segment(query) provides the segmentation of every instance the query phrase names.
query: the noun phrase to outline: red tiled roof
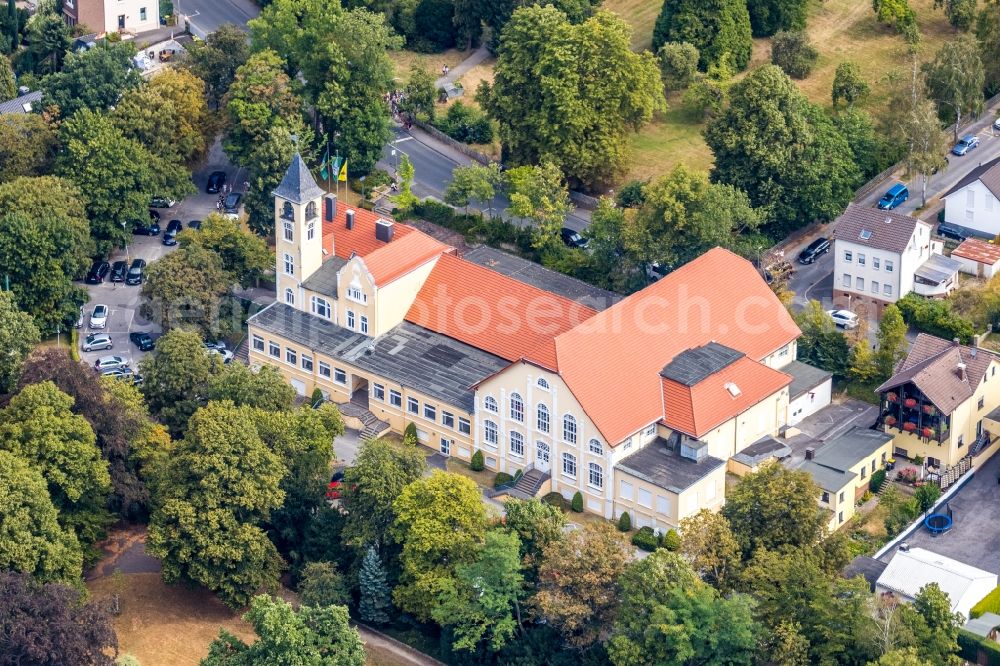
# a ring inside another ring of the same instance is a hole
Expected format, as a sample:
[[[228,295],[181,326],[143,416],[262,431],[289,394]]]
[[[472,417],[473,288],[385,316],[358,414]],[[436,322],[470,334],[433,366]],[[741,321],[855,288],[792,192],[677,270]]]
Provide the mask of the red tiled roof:
[[[356,254],[363,257],[387,244],[375,238],[375,222],[380,219],[390,219],[370,211],[358,208],[354,209],[339,203],[333,223],[323,223],[323,248],[331,255],[347,259]],[[394,242],[417,230],[405,224],[394,223]],[[353,229],[346,229],[346,213],[349,209],[355,211],[355,220]]]
[[[976,239],[967,239],[951,252],[953,257],[960,257],[988,265],[993,265],[1000,261],[1000,246],[984,241]]]
[[[700,346],[712,340],[760,360],[796,339],[801,333],[787,311],[749,262],[722,248],[715,248],[641,291],[599,313],[583,323],[556,337],[555,346],[559,373],[608,443],[614,446],[647,425],[663,418],[660,370],[680,352]]]
[[[686,386],[674,380],[662,378],[665,411],[663,421],[668,427],[698,438],[757,404],[791,383],[792,377],[744,356],[721,370],[706,377],[693,386]],[[726,386],[733,385],[738,389],[738,395],[733,395]]]
[[[545,351],[553,337],[592,317],[595,311],[571,300],[537,288],[455,256],[445,254],[439,258],[406,315],[406,320],[476,347],[512,362],[538,353],[547,362],[555,359]]]
[[[382,286],[422,265],[441,254],[454,249],[421,232],[415,231],[382,246],[363,257],[363,261],[374,279],[376,285]]]

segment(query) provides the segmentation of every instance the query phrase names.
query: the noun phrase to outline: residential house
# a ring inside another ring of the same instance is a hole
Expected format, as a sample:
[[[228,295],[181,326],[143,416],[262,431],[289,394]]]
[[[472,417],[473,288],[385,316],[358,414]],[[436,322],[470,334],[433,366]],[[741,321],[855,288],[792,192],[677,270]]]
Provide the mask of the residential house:
[[[807,449],[805,459],[797,468],[809,473],[821,491],[819,499],[820,506],[830,511],[829,530],[834,531],[854,516],[856,504],[869,488],[871,475],[883,468],[892,454],[893,436],[879,431],[855,427],[845,433],[830,440],[817,449]]]
[[[931,225],[911,216],[852,204],[838,220],[834,245],[835,260],[833,298],[836,306],[855,311],[865,309],[880,319],[885,307],[912,291],[925,296],[943,296],[958,286],[958,264],[940,255],[942,244],[931,239]]]
[[[42,98],[42,91],[38,90],[21,95],[13,99],[4,102],[0,102],[0,115],[9,114],[21,114],[30,113],[38,109]]]
[[[974,619],[969,619],[963,628],[967,631],[989,641],[998,642],[998,628],[1000,628],[1000,615],[990,612],[986,612]]]
[[[920,333],[894,375],[877,389],[881,402],[880,424],[884,431],[894,435],[894,454],[905,458],[923,457],[930,468],[944,468],[954,466],[964,457],[971,456],[976,467],[995,451],[987,446],[1000,434],[1000,378],[997,373],[1000,357],[988,351]]]
[[[793,364],[799,329],[750,262],[718,247],[641,291],[624,299],[495,250],[478,248],[465,255],[414,228],[365,211],[348,209],[321,190],[297,154],[275,193],[277,302],[249,319],[250,363],[276,366],[302,396],[316,388],[359,418],[369,435],[414,423],[420,443],[464,460],[480,449],[488,469],[513,473],[519,470],[568,498],[581,491],[586,510],[611,518],[628,511],[637,525],[666,530],[702,508],[719,508],[724,501],[726,460],[757,441],[774,436],[788,423]],[[794,366],[809,387],[821,387],[824,375]],[[829,395],[819,389],[807,405],[816,409]],[[728,288],[716,288],[721,275]]]
[[[793,426],[830,404],[832,391],[832,373],[796,360],[783,367],[783,371],[792,376],[792,382],[789,388],[789,410],[786,419],[787,425]]]
[[[959,613],[968,619],[970,609],[997,586],[998,577],[996,573],[985,571],[958,561],[921,548],[909,548],[902,545],[895,553],[876,583],[876,593],[889,594],[910,604],[927,584],[936,583],[949,597],[952,612]]]
[[[70,26],[85,26],[99,35],[103,33],[122,33],[137,34],[156,29],[160,26],[159,4],[158,0],[62,0],[63,16]]]
[[[996,201],[1000,194],[1000,157],[979,165],[971,171],[943,195],[945,202],[944,220],[965,230],[970,235],[975,235],[991,239],[1000,234],[1000,204]]]
[[[978,239],[969,238],[952,251],[951,258],[959,262],[961,272],[981,278],[990,279],[1000,271],[1000,246]]]

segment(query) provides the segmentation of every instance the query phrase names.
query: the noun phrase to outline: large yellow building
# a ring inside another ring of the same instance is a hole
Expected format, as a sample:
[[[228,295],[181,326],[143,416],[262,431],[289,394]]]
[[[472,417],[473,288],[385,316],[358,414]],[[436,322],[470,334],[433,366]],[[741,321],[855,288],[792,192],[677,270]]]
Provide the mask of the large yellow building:
[[[580,491],[586,510],[611,518],[629,511],[635,525],[666,529],[702,508],[718,508],[724,501],[726,460],[755,442],[777,434],[799,410],[790,408],[790,386],[805,366],[794,362],[799,329],[750,263],[718,247],[625,300],[487,247],[459,256],[456,250],[413,228],[362,210],[349,210],[321,190],[297,155],[275,194],[278,301],[249,319],[250,362],[278,367],[302,396],[316,388],[360,418],[370,436],[388,428],[398,432],[412,422],[423,445],[465,460],[480,449],[490,470],[525,473],[531,493],[547,487],[569,498]]]

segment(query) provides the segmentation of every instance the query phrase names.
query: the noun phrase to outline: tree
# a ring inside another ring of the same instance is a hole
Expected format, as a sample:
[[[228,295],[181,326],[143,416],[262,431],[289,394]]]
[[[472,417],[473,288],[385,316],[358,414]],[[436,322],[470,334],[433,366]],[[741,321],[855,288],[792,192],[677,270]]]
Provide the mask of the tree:
[[[0,102],[8,101],[17,97],[17,86],[10,60],[5,56],[0,55]]]
[[[972,27],[976,19],[977,9],[977,4],[976,0],[934,0],[934,9],[943,8],[948,21],[956,30],[967,31]]]
[[[836,69],[832,90],[832,100],[835,108],[842,99],[849,108],[867,96],[870,90],[868,83],[863,79],[858,65],[850,61],[839,63]]]
[[[23,363],[40,338],[39,332],[31,316],[19,310],[10,292],[1,292],[0,297],[0,348],[7,350],[0,360],[0,392],[11,393],[20,377]]]
[[[245,287],[253,286],[263,274],[274,266],[274,257],[265,240],[256,235],[245,230],[239,222],[225,216],[213,213],[206,217],[199,232],[181,234],[178,239],[182,248],[192,246],[202,247],[218,255],[222,268],[228,275],[231,282],[237,282]]]
[[[481,84],[476,99],[499,124],[505,161],[515,166],[551,162],[570,180],[590,188],[608,181],[625,166],[627,134],[644,126],[656,111],[665,109],[662,83],[655,58],[651,53],[635,54],[630,47],[630,29],[623,20],[602,10],[580,25],[574,25],[556,8],[548,6],[523,8],[516,11],[502,34],[493,85]]]
[[[468,206],[474,201],[478,203],[480,207],[487,207],[489,218],[493,216],[493,202],[496,195],[496,188],[501,184],[503,177],[498,163],[493,162],[488,165],[473,164],[466,166],[456,166],[452,173],[452,179],[446,187],[444,194],[444,201],[454,207],[464,207],[468,212]]]
[[[699,580],[686,562],[678,555],[661,549],[627,567],[619,579],[621,603],[608,645],[610,661],[617,666],[642,663],[677,664],[717,663],[722,664],[753,664],[755,641],[759,629],[752,617],[752,603],[748,597],[736,594],[726,600],[717,591]]]
[[[131,62],[136,48],[129,42],[103,43],[96,48],[70,53],[62,70],[43,79],[43,107],[56,106],[62,118],[68,118],[80,110],[104,111],[117,104],[123,93],[140,86],[142,78]]]
[[[147,546],[150,553],[162,560],[164,582],[186,582],[203,586],[216,593],[223,602],[235,608],[245,605],[260,588],[276,586],[281,563],[280,556],[260,525],[273,510],[281,506],[285,496],[279,485],[288,471],[280,455],[261,439],[249,410],[225,402],[208,404],[191,417],[184,439],[179,441],[161,473],[156,506],[151,518]]]
[[[326,666],[365,666],[364,645],[356,629],[350,627],[346,606],[311,607],[302,605],[297,611],[286,601],[264,595],[253,597],[249,610],[243,617],[253,628],[259,639],[249,645],[224,629],[211,645],[208,656],[200,662],[202,666],[250,666],[254,664],[314,664]]]
[[[913,634],[917,639],[916,649],[926,663],[955,665],[965,663],[957,655],[959,650],[958,639],[959,629],[964,625],[965,619],[961,613],[953,613],[951,601],[946,593],[942,591],[937,583],[932,582],[921,588],[914,600],[913,605],[914,614],[908,616]]]
[[[45,479],[26,459],[4,450],[0,450],[0,494],[3,510],[0,514],[0,568],[26,573],[41,582],[58,581],[74,582],[82,575],[83,557],[80,545],[73,530],[62,528],[58,521],[58,513],[50,498]]]
[[[374,544],[380,548],[390,540],[389,532],[396,519],[394,503],[408,485],[421,478],[426,468],[426,460],[423,454],[414,447],[399,447],[385,440],[372,440],[362,444],[352,465],[344,471],[343,500],[348,516],[344,531],[344,541],[359,548]]]
[[[48,485],[48,494],[59,513],[60,524],[75,531],[81,543],[88,547],[102,537],[110,517],[105,508],[106,498],[111,486],[107,463],[102,457],[92,428],[83,417],[72,413],[73,398],[60,391],[51,381],[24,387],[0,413],[0,448],[24,459],[42,474]]]
[[[884,134],[878,130],[872,117],[868,112],[857,108],[850,107],[838,112],[833,118],[835,126],[848,143],[863,178],[870,179],[899,161],[902,146],[894,142],[893,138]]]
[[[808,4],[805,0],[751,0],[747,2],[752,30],[754,36],[771,36],[782,30],[801,30],[805,28]]]
[[[400,104],[401,111],[413,115],[420,113],[426,115],[432,122],[435,115],[435,105],[437,94],[435,87],[435,80],[432,74],[418,63],[414,62],[410,68],[409,79],[404,92],[404,97]]]
[[[846,207],[860,178],[850,147],[823,110],[811,104],[784,73],[776,66],[765,64],[731,87],[729,108],[709,123],[705,131],[706,140],[715,157],[712,181],[730,184],[747,192],[753,207],[769,207],[769,232],[783,234],[816,220],[832,220]]]
[[[872,0],[872,5],[878,21],[891,27],[903,36],[909,44],[915,44],[921,39],[914,10],[910,7],[907,0]]]
[[[810,300],[804,310],[795,314],[794,318],[802,333],[798,343],[798,358],[806,362],[840,376],[846,376],[850,366],[850,345],[846,337],[838,331],[832,319],[825,311],[818,301]]]
[[[485,641],[491,651],[497,652],[518,633],[523,630],[521,616],[521,601],[525,594],[520,553],[520,542],[516,534],[501,530],[492,530],[486,533],[485,542],[475,561],[455,566],[455,585],[443,588],[441,603],[433,609],[432,616],[438,624],[452,628],[455,636],[454,649],[473,652]]]
[[[26,63],[35,74],[41,75],[59,72],[63,67],[63,63],[70,45],[70,28],[58,12],[42,12],[33,20],[28,23],[27,36],[28,47]]]
[[[785,546],[798,547],[814,547],[824,534],[826,519],[817,505],[819,490],[808,473],[784,468],[781,464],[769,464],[747,475],[731,490],[722,513],[729,523],[746,560],[760,548],[775,549]]]
[[[728,90],[733,73],[730,66],[731,58],[727,53],[718,62],[710,64],[706,73],[698,73],[682,98],[682,103],[687,111],[699,121],[716,117],[723,109],[728,98]]]
[[[206,395],[213,376],[219,372],[221,364],[214,355],[206,353],[201,338],[195,333],[177,329],[169,332],[158,339],[155,352],[141,363],[141,371],[144,378],[141,391],[148,403],[151,413],[165,423],[173,435],[182,434],[186,428],[188,420],[195,412]]]
[[[236,75],[236,71],[250,58],[250,51],[245,32],[234,24],[224,24],[210,34],[204,42],[195,42],[189,45],[187,64],[196,76],[206,82],[208,97],[214,106],[218,106]]]
[[[525,500],[511,499],[505,503],[505,523],[508,528],[518,535],[521,549],[521,557],[525,567],[525,577],[533,583],[537,578],[538,568],[545,548],[562,537],[564,527],[566,522],[564,514],[559,508],[536,499]]]
[[[976,35],[980,48],[980,57],[984,67],[985,87],[986,94],[991,95],[995,94],[1000,87],[1000,61],[993,56],[1000,48],[1000,3],[987,2],[980,11],[976,23]]]
[[[118,642],[108,611],[95,601],[85,602],[79,589],[60,583],[41,583],[24,573],[0,572],[0,597],[5,601],[0,607],[0,635],[4,636],[3,646],[0,650],[0,662],[7,664],[23,663],[40,664],[87,664],[93,666],[114,666],[112,655],[117,654]]]
[[[916,490],[915,497],[918,506],[921,512],[926,513],[932,508],[939,498],[941,494],[941,488],[934,484],[926,484]]]
[[[314,607],[337,606],[344,606],[349,602],[350,596],[343,576],[337,570],[335,565],[329,562],[312,562],[305,565],[302,572],[302,578],[298,589],[303,604]]]
[[[919,654],[916,648],[910,647],[888,652],[882,655],[877,661],[869,662],[869,666],[923,666],[927,663]]]
[[[391,199],[403,209],[410,209],[414,205],[419,202],[419,198],[412,193],[412,185],[415,175],[415,170],[412,163],[407,155],[403,154],[399,161],[399,165],[397,174],[400,181],[400,193]]]
[[[710,64],[718,62],[725,54],[729,54],[737,71],[742,71],[749,64],[752,52],[751,25],[747,4],[739,0],[665,0],[654,27],[651,47],[656,51],[666,42],[688,42],[698,49],[700,56],[699,67],[705,71]]]
[[[942,45],[932,62],[924,64],[921,68],[924,74],[928,96],[938,104],[939,117],[944,121],[953,123],[954,141],[958,141],[958,130],[965,118],[982,112],[984,101],[982,93],[985,85],[985,71],[979,53],[979,45],[973,37],[964,35]]]
[[[220,255],[199,245],[189,245],[167,255],[148,266],[142,292],[149,302],[145,306],[152,317],[166,332],[181,327],[193,328],[208,336],[216,336],[230,332],[238,323],[228,317],[223,298],[233,285],[233,277],[223,269]]]
[[[869,347],[867,338],[864,338],[854,345],[851,351],[851,357],[850,366],[848,373],[851,379],[862,384],[868,384],[876,377],[878,371],[873,350]]]
[[[255,371],[240,363],[234,363],[227,366],[210,380],[207,399],[217,401],[229,400],[237,406],[244,405],[269,411],[281,411],[293,409],[296,392],[285,380],[278,370],[270,366],[264,366]]]
[[[569,644],[578,648],[589,646],[597,640],[601,631],[613,619],[618,599],[618,579],[632,555],[632,548],[610,523],[588,523],[581,529],[571,531],[562,539],[551,542],[544,549],[539,574],[538,590],[532,600],[532,604],[539,616],[560,632]]]
[[[41,114],[2,114],[0,118],[0,184],[22,176],[38,176],[50,171],[56,143],[56,137],[54,129]]]
[[[661,46],[657,54],[659,60],[661,73],[665,89],[669,91],[682,90],[688,87],[693,81],[698,68],[699,54],[697,47],[687,42],[667,42]]]
[[[942,131],[933,103],[928,100],[918,101],[907,118],[905,129],[908,140],[906,159],[908,174],[921,174],[921,206],[927,206],[926,187],[929,176],[939,170],[946,168],[948,145],[946,134]]]
[[[899,310],[893,303],[884,310],[877,334],[877,344],[878,348],[875,355],[875,360],[878,371],[878,377],[882,382],[889,378],[894,372],[896,366],[905,355],[906,343],[905,336],[907,329]]]
[[[552,162],[546,162],[538,166],[524,166],[506,170],[505,177],[510,205],[507,212],[517,217],[530,219],[536,227],[534,244],[538,250],[547,247],[558,247],[561,243],[558,236],[559,230],[566,217],[572,210],[572,205],[560,171]]]
[[[702,580],[723,592],[732,588],[732,580],[737,575],[740,564],[740,547],[725,516],[719,513],[703,509],[697,513],[682,520],[680,530],[682,534],[680,551]]]
[[[775,34],[772,43],[771,61],[792,78],[800,79],[807,78],[820,55],[810,41],[807,33],[803,30],[793,31],[786,31],[782,30]]]
[[[402,546],[400,561],[402,572],[393,593],[394,601],[399,608],[424,620],[431,618],[441,605],[440,593],[455,582],[457,565],[473,562],[485,536],[486,528],[486,513],[480,491],[473,481],[457,474],[435,471],[430,477],[418,479],[406,486],[392,505],[396,515],[392,534]]]
[[[0,268],[19,308],[30,315],[41,332],[54,332],[57,325],[77,320],[79,305],[86,301],[85,291],[72,283],[89,265],[93,247],[81,191],[69,181],[51,176],[33,178],[19,178],[0,184]]]
[[[387,583],[385,569],[374,545],[370,545],[366,551],[359,576],[360,599],[359,606],[359,614],[362,621],[375,624],[383,624],[390,620],[386,610],[391,608],[391,590]]]

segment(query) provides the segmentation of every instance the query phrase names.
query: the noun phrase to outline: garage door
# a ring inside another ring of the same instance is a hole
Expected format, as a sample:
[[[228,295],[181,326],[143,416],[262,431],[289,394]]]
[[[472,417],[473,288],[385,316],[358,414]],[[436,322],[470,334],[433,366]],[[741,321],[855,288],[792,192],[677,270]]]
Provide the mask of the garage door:
[[[290,382],[292,387],[293,387],[298,395],[302,396],[306,396],[306,386],[304,382],[293,378]]]

